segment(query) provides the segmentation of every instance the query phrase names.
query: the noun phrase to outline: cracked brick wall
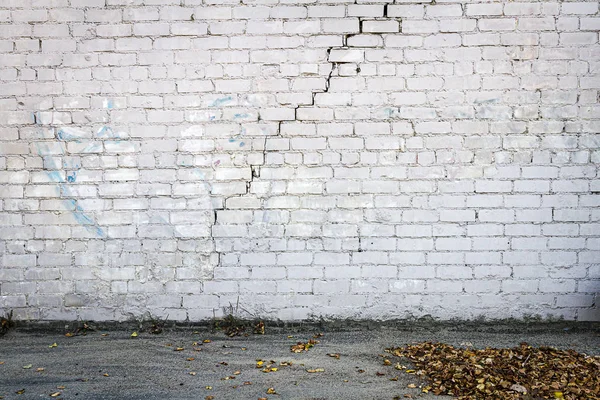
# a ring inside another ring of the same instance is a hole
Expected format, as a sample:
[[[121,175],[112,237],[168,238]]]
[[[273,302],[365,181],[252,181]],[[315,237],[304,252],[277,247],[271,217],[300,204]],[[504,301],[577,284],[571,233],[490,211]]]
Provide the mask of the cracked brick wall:
[[[1,0],[0,9],[0,312],[14,311],[18,319],[61,320],[122,320],[147,316],[200,320],[222,315],[224,307],[238,303],[246,316],[287,320],[312,318],[395,319],[430,315],[435,318],[563,318],[571,320],[599,320],[600,254],[600,105],[599,1],[448,1],[241,0]]]

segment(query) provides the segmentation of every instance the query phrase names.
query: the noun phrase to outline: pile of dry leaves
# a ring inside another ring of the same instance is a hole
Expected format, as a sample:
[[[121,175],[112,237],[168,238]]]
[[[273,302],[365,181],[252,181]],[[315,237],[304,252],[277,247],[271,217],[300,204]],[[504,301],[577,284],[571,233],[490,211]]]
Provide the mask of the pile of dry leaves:
[[[423,387],[423,391],[455,396],[461,399],[567,399],[575,400],[588,399],[600,399],[600,357],[593,357],[578,353],[573,350],[564,351],[549,347],[534,348],[523,342],[519,347],[508,349],[487,348],[482,350],[469,348],[463,349],[440,343],[426,342],[388,350],[396,356],[408,358],[418,369],[417,374],[429,378],[429,385]]]

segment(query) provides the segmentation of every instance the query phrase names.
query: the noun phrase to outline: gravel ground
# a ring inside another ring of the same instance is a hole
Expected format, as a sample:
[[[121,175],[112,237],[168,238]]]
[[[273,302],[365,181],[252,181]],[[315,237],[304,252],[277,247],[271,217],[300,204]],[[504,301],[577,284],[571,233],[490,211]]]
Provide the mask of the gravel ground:
[[[27,399],[48,398],[59,391],[58,399],[211,399],[260,399],[391,399],[408,393],[419,399],[449,398],[422,393],[418,386],[423,383],[418,377],[392,368],[398,360],[391,356],[392,366],[383,365],[385,349],[421,341],[437,341],[455,345],[482,347],[513,347],[524,341],[536,346],[545,345],[596,355],[600,353],[600,337],[598,329],[592,325],[582,329],[555,327],[521,331],[518,327],[507,330],[488,326],[484,329],[445,326],[389,328],[379,326],[373,329],[334,331],[309,326],[297,329],[270,329],[267,324],[267,334],[228,338],[223,333],[191,328],[173,328],[156,335],[141,331],[135,339],[131,337],[133,330],[96,330],[84,336],[64,337],[64,331],[48,330],[14,329],[0,339],[0,399]],[[308,351],[298,354],[292,353],[289,347],[300,341],[305,342],[320,333],[324,334],[315,339],[321,341]],[[258,359],[266,361],[263,367],[275,360],[277,371],[266,373],[255,366]],[[310,373],[306,370],[323,368],[323,372]],[[327,353],[338,353],[340,358],[329,357]],[[274,388],[277,394],[267,394],[268,388]],[[292,366],[278,365],[286,360]],[[407,388],[413,382],[418,388]]]

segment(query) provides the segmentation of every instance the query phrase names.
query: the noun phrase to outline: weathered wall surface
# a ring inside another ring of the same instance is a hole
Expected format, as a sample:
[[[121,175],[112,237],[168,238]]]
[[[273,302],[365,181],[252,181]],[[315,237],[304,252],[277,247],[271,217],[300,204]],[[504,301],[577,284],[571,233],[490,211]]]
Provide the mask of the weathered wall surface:
[[[243,0],[1,0],[0,9],[0,311],[14,310],[19,319],[74,319],[117,320],[145,316],[198,320],[219,316],[231,303],[260,318],[295,320],[318,316],[342,318],[402,318],[428,315],[443,319],[528,317],[599,320],[600,254],[600,105],[599,2],[501,2],[409,1],[383,2]]]

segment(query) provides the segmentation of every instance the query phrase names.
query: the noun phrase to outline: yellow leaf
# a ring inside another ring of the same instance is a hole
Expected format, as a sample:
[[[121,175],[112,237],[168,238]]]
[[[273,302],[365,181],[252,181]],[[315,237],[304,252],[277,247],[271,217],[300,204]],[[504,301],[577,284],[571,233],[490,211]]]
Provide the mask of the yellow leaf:
[[[207,339],[203,340],[203,343],[211,343],[211,340]]]
[[[212,390],[212,386],[206,386],[205,389],[208,390]]]
[[[415,371],[416,370],[408,369],[404,372],[409,373],[414,373]]]
[[[25,391],[25,389],[22,389],[15,392],[15,393],[20,395],[24,393]]]
[[[178,347],[174,350],[177,351],[182,351],[185,349],[182,347]]]
[[[22,367],[24,369],[30,369],[32,368],[32,364],[29,364]]]
[[[307,369],[306,371],[310,373],[315,373],[322,372],[326,371],[322,368],[318,368],[314,369]]]
[[[57,397],[61,395],[61,392],[57,392],[50,394],[50,397]]]
[[[107,377],[110,375],[108,373],[104,373],[103,376]]]
[[[554,397],[557,399],[563,399],[564,397],[562,392],[558,391],[554,392]]]
[[[407,387],[410,388],[416,388],[416,384],[408,384]]]
[[[61,389],[62,390],[66,388],[65,386],[57,386],[57,389]]]
[[[131,337],[138,337],[138,333],[137,332],[133,332],[131,335]]]
[[[268,388],[266,392],[268,394],[277,394],[274,388]]]
[[[69,332],[65,334],[66,337],[70,337],[74,336],[73,333]]]
[[[54,344],[49,345],[49,348],[54,348],[58,346],[57,343],[52,343]]]

